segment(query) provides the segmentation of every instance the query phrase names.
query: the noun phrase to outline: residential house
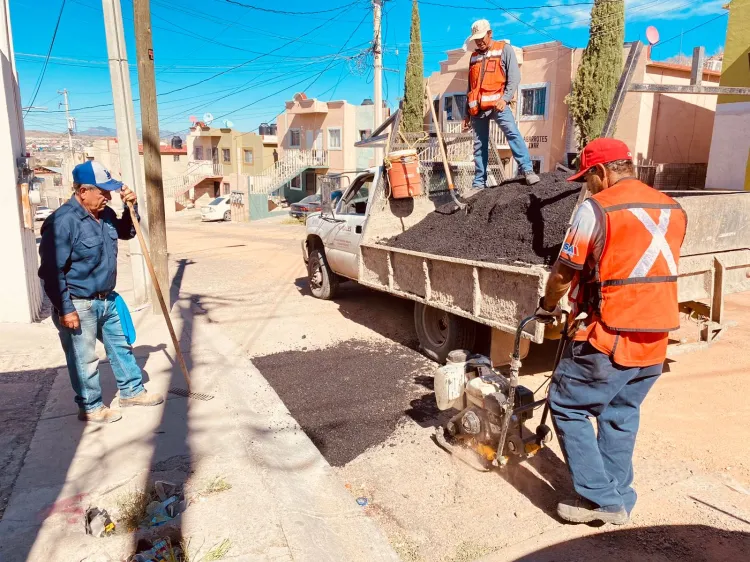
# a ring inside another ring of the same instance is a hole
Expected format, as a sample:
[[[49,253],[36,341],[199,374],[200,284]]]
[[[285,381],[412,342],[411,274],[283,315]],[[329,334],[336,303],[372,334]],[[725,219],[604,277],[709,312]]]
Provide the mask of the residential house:
[[[277,117],[279,160],[274,168],[267,170],[264,177],[256,179],[254,191],[277,192],[290,202],[296,202],[308,195],[316,193],[319,188],[319,176],[325,174],[337,175],[340,182],[344,178],[352,178],[358,171],[374,166],[374,148],[354,148],[354,143],[368,136],[374,128],[374,105],[368,98],[360,105],[353,105],[344,100],[327,102],[308,98],[301,92],[285,103],[285,111]],[[384,108],[384,117],[388,116],[388,109]]]
[[[55,209],[59,207],[66,199],[70,197],[70,191],[63,186],[63,167],[35,165],[34,170],[34,175],[30,185],[32,189],[39,192],[40,200],[40,204]]]
[[[750,96],[720,95],[718,100],[712,138],[706,188],[750,191]],[[750,88],[750,0],[734,0],[727,6],[729,17],[720,85],[727,87],[739,87]]]
[[[85,148],[86,159],[98,161],[116,177],[122,177],[120,161],[119,144],[117,138],[101,138],[93,141],[90,146]],[[164,179],[175,177],[184,174],[188,165],[187,149],[183,147],[181,139],[177,138],[170,144],[164,143],[160,144],[162,175]],[[144,169],[143,158],[143,145],[139,143],[139,152],[142,170]]]
[[[268,162],[266,154],[273,151],[273,135],[260,135],[253,132],[244,133],[227,127],[221,128],[212,127],[202,122],[196,122],[187,137],[188,169],[187,174],[196,178],[189,186],[188,200],[195,202],[202,197],[212,198],[236,190],[245,190],[247,186],[247,177],[260,173]]]
[[[515,48],[521,71],[521,79],[515,110],[519,128],[527,143],[536,172],[552,171],[558,162],[572,167],[578,150],[576,135],[565,100],[571,89],[582,54],[582,49],[570,49],[558,41]],[[708,160],[716,99],[710,96],[669,94],[627,93],[614,135],[628,144],[638,162],[694,164],[706,164]],[[440,70],[427,78],[434,100],[437,115],[446,131],[459,133],[465,110],[469,59],[472,53],[458,49],[447,52],[448,58],[440,63]],[[652,61],[649,49],[645,49],[632,80],[636,83],[669,84],[690,84],[691,67]],[[503,135],[495,131],[501,159],[507,161],[505,173],[515,175],[515,163]],[[704,69],[703,78],[706,85],[718,84],[720,72]],[[625,44],[623,61],[627,56],[630,46]],[[432,122],[427,114],[426,123]]]

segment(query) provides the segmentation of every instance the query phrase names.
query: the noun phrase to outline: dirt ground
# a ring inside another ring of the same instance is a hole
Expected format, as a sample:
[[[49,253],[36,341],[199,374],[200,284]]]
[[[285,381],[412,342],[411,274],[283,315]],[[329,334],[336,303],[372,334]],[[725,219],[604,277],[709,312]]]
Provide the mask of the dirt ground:
[[[416,348],[411,304],[346,282],[336,301],[316,301],[307,290],[300,250],[304,227],[275,220],[252,224],[201,224],[184,218],[170,224],[170,252],[180,275],[181,297],[195,300],[212,320],[225,326],[227,335],[242,344],[303,426],[309,419],[310,435],[317,444],[322,426],[333,432],[326,455],[335,464],[343,482],[354,496],[368,499],[364,509],[381,524],[404,561],[506,560],[581,560],[606,557],[615,560],[713,560],[736,557],[750,549],[750,442],[748,438],[750,377],[750,293],[729,297],[725,314],[739,323],[709,349],[676,357],[645,402],[635,460],[636,486],[640,498],[631,524],[624,528],[569,526],[558,521],[553,511],[558,499],[571,495],[570,479],[556,443],[530,462],[499,473],[478,473],[440,450],[431,438],[439,416],[412,416],[416,399],[421,407],[435,400],[428,381],[432,365],[426,359],[416,372],[412,360],[403,358]],[[521,383],[535,390],[549,374],[554,346],[533,346]],[[362,349],[362,364],[355,374],[351,370],[353,345]],[[350,342],[339,364],[330,358],[341,342]],[[368,378],[362,389],[352,390],[352,375]],[[388,431],[362,431],[363,426],[388,423]],[[294,350],[281,361],[271,361],[266,356]],[[369,358],[378,351],[382,355],[376,366]],[[394,385],[401,385],[403,397],[394,396]]]
[[[227,337],[243,347],[317,445],[325,442],[325,454],[354,498],[365,498],[363,509],[382,527],[404,561],[530,560],[740,560],[750,549],[750,376],[750,294],[730,296],[725,314],[739,323],[709,349],[677,357],[645,402],[635,459],[636,485],[640,498],[631,524],[620,528],[563,525],[554,514],[555,501],[572,493],[569,478],[556,442],[529,463],[498,472],[480,474],[436,447],[431,436],[442,420],[435,410],[430,378],[435,365],[417,355],[411,303],[346,282],[335,301],[317,301],[308,292],[300,246],[305,227],[275,219],[251,223],[200,223],[194,212],[168,221],[173,301],[191,302],[213,323],[219,324]],[[554,346],[534,346],[520,383],[535,390],[549,373]]]

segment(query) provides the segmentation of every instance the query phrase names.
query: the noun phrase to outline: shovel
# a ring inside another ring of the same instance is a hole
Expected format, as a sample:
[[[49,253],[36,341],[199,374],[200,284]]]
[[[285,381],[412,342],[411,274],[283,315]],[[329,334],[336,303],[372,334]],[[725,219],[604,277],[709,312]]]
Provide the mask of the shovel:
[[[191,392],[190,388],[191,384],[190,375],[180,348],[159,283],[143,235],[132,203],[128,202],[127,204],[140,246],[155,289],[160,306],[172,340],[181,370],[186,382],[187,390],[178,388],[170,388],[169,393],[195,399],[207,401],[215,398],[211,395]]]
[[[455,192],[455,188],[443,138],[440,128],[440,124],[436,116],[429,85],[425,84],[425,95],[427,99],[427,104],[430,109],[431,118],[435,126],[436,133],[447,181],[449,192],[454,202],[440,206],[436,211],[442,214],[452,214],[466,208],[466,204],[462,203],[457,197]]]

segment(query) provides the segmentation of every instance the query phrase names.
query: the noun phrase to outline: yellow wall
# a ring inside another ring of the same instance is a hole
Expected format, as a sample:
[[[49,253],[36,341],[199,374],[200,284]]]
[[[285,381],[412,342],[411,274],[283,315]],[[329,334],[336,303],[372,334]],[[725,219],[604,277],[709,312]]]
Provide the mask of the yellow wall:
[[[730,12],[726,38],[721,80],[721,86],[734,87],[750,87],[750,0],[732,0],[729,8]],[[750,98],[746,96],[726,95],[721,95],[718,100],[719,104],[738,102],[749,102]]]

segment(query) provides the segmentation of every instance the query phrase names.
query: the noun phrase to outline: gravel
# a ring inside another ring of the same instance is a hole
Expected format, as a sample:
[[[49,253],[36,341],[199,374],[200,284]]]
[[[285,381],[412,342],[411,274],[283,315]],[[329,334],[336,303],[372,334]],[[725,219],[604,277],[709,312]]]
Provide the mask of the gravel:
[[[381,243],[393,247],[437,255],[481,261],[498,262],[517,262],[551,265],[558,256],[581,186],[564,181],[568,175],[559,171],[540,175],[541,181],[533,186],[526,186],[524,180],[514,180],[480,191],[466,200],[467,209],[451,214],[433,212],[405,232]]]
[[[432,390],[432,375],[436,366],[417,352],[399,345],[350,340],[329,348],[309,351],[289,351],[254,358],[253,363],[272,386],[297,421],[332,466],[343,466],[371,447],[385,441],[393,432],[400,420],[407,415],[420,424],[432,425],[439,415]]]

